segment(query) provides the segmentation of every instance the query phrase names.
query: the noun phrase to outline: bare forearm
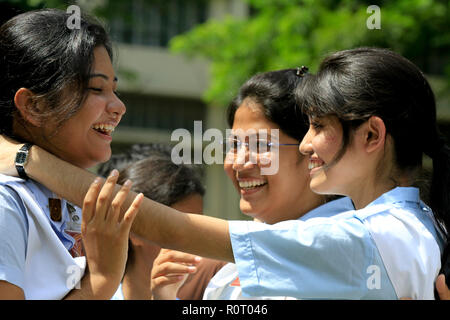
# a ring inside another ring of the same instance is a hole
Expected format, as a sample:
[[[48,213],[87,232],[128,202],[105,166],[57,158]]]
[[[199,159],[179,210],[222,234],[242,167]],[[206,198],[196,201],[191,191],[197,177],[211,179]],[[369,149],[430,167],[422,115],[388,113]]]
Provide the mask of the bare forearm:
[[[137,216],[133,223],[132,232],[162,247],[168,248],[226,261],[233,261],[227,221],[205,216],[183,213],[145,198]],[[81,207],[85,196],[96,175],[61,160],[40,148],[33,146],[30,155],[30,160],[26,167],[27,174],[31,177],[70,202]],[[137,195],[131,191],[122,207],[123,213]],[[119,191],[119,185],[115,189]]]
[[[33,146],[30,151],[29,160],[25,167],[28,175],[32,179],[41,183],[60,196],[72,203],[82,208],[84,198],[91,184],[97,176],[89,171],[82,169],[62,160],[42,149],[36,146]]]
[[[149,199],[145,198],[141,206],[139,213],[134,222],[132,231],[137,234],[157,244],[162,247],[190,253],[210,258],[233,262],[233,257],[228,229],[228,222],[224,220],[196,214],[186,214],[160,204]]]
[[[117,286],[112,286],[110,282],[106,278],[102,277],[94,277],[87,271],[81,280],[80,287],[72,290],[62,299],[65,300],[109,300],[114,294],[117,289]]]

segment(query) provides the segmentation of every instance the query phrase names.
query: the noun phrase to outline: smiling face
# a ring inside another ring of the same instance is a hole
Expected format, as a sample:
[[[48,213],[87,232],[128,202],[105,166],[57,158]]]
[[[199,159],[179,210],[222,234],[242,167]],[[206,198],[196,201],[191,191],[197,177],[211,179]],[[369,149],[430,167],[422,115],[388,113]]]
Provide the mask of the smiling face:
[[[111,155],[111,133],[120,121],[126,109],[123,103],[115,94],[117,82],[110,58],[105,48],[101,46],[94,49],[94,62],[88,86],[89,91],[79,111],[64,123],[55,133],[56,125],[51,123],[31,129],[34,137],[36,137],[34,142],[50,152],[67,161],[82,168],[88,168],[98,163],[108,160]]]
[[[272,175],[262,175],[262,166],[259,161],[251,161],[248,151],[244,147],[235,155],[228,153],[224,166],[225,171],[233,183],[240,195],[240,208],[243,213],[266,223],[274,223],[285,220],[296,219],[321,203],[323,198],[315,194],[309,189],[308,158],[301,156],[296,146],[280,146],[277,154],[271,156],[279,156],[279,162],[278,171]],[[264,130],[270,135],[271,130],[279,129],[279,144],[298,144],[297,140],[283,133],[277,125],[267,119],[261,110],[261,106],[247,97],[236,111],[231,132],[246,132]],[[246,141],[246,137],[238,137],[242,141]],[[245,161],[239,161],[239,157],[245,157]]]
[[[352,138],[343,155],[338,157],[341,152],[343,137],[343,133],[342,126],[337,117],[333,116],[327,116],[323,117],[310,119],[310,127],[300,145],[300,152],[309,158],[309,162],[308,167],[311,179],[310,187],[314,192],[322,194],[350,195],[356,193],[353,191],[361,188],[360,183],[365,180],[367,171],[364,166],[370,167],[369,163],[362,160],[361,154],[357,152],[355,145],[356,138],[362,134],[362,130],[357,130],[351,133]]]

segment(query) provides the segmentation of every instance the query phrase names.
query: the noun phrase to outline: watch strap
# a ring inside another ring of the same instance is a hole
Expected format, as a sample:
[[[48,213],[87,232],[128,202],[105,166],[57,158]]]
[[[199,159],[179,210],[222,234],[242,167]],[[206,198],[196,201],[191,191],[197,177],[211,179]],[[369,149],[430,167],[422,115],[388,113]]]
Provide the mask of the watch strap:
[[[16,155],[15,164],[16,169],[18,173],[19,177],[25,180],[28,180],[29,178],[25,171],[24,165],[25,165],[28,159],[29,150],[34,145],[31,143],[25,143],[19,150]]]

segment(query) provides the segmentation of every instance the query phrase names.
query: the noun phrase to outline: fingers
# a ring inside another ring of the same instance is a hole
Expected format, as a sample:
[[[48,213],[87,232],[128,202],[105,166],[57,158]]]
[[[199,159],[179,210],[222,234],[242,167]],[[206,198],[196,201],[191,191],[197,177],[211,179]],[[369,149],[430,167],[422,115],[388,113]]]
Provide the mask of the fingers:
[[[123,203],[126,199],[131,188],[132,184],[131,180],[127,180],[112,201],[110,209],[110,214],[109,212],[108,217],[113,221],[118,222],[120,217],[121,209]]]
[[[141,193],[137,195],[128,209],[125,213],[122,221],[123,227],[124,227],[126,232],[129,233],[133,222],[136,216],[139,211],[140,205],[141,205],[144,198],[144,195]]]
[[[165,275],[167,276],[162,276],[156,277],[153,279],[152,280],[152,287],[166,286],[167,285],[177,283],[183,281],[187,275]]]
[[[152,279],[153,279],[164,276],[166,277],[183,276],[183,275],[195,273],[198,269],[194,266],[184,265],[179,263],[169,262],[165,262],[161,264],[152,272]]]
[[[199,256],[183,252],[167,249],[161,249],[160,255],[157,257],[159,263],[163,263],[168,261],[180,263],[191,264],[196,265],[203,259]]]
[[[201,257],[186,253],[167,249],[161,249],[159,256],[155,260],[154,265],[152,271],[152,279],[164,277],[170,277],[170,280],[176,281],[171,277],[194,273],[197,271],[196,265],[201,261]],[[164,281],[169,281],[169,279],[165,279]]]
[[[101,178],[97,177],[91,185],[84,199],[83,204],[82,213],[83,211],[82,218],[82,230],[86,225],[88,223],[89,223],[94,215],[98,195],[100,191],[101,187]]]
[[[94,219],[102,221],[106,219],[109,209],[112,197],[119,174],[118,170],[114,169],[111,172],[101,190],[99,195],[97,199],[95,215]]]

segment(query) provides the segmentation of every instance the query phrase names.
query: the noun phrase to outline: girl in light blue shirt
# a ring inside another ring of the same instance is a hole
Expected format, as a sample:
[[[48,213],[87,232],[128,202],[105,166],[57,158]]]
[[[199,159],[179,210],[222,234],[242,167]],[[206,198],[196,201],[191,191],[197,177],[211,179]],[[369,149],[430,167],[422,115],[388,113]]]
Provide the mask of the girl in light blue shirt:
[[[411,297],[415,299],[434,299],[434,281],[440,270],[441,253],[446,240],[445,227],[449,225],[448,194],[449,150],[437,130],[434,96],[424,76],[410,61],[388,50],[368,48],[362,48],[335,53],[323,61],[317,74],[307,78],[297,91],[297,99],[304,113],[309,117],[310,127],[300,146],[300,151],[310,159],[310,189],[321,194],[337,194],[351,197],[355,210],[324,218],[303,216],[304,222],[293,224],[280,223],[274,226],[261,226],[257,224],[230,222],[230,235],[243,289],[249,295],[262,294],[267,295],[284,293],[302,298],[342,298],[361,299]],[[422,167],[422,157],[424,153],[432,158],[434,171],[429,202],[431,209],[420,200],[419,189],[412,187]]]
[[[336,194],[346,196],[338,202],[331,202],[306,215],[300,220],[282,222],[270,225],[255,222],[235,221],[229,222],[205,216],[186,215],[144,199],[132,231],[164,247],[221,259],[236,263],[243,293],[249,296],[287,296],[306,299],[392,299],[403,297],[418,299],[433,299],[434,281],[441,268],[441,252],[446,240],[445,226],[449,227],[448,198],[449,150],[437,130],[434,96],[424,76],[410,61],[388,50],[362,48],[335,53],[323,61],[317,75],[308,76],[298,88],[297,96],[299,104],[309,117],[310,127],[300,146],[300,151],[309,158],[310,188],[318,194]],[[41,182],[79,203],[79,188],[70,187],[70,177],[75,175],[82,186],[93,176],[34,149],[43,160],[41,166],[57,166],[67,174],[49,177],[38,171],[31,173]],[[434,171],[428,208],[420,199],[419,190],[413,185],[422,167],[422,157],[424,153],[432,158]],[[337,213],[332,206],[344,204],[349,208]]]

